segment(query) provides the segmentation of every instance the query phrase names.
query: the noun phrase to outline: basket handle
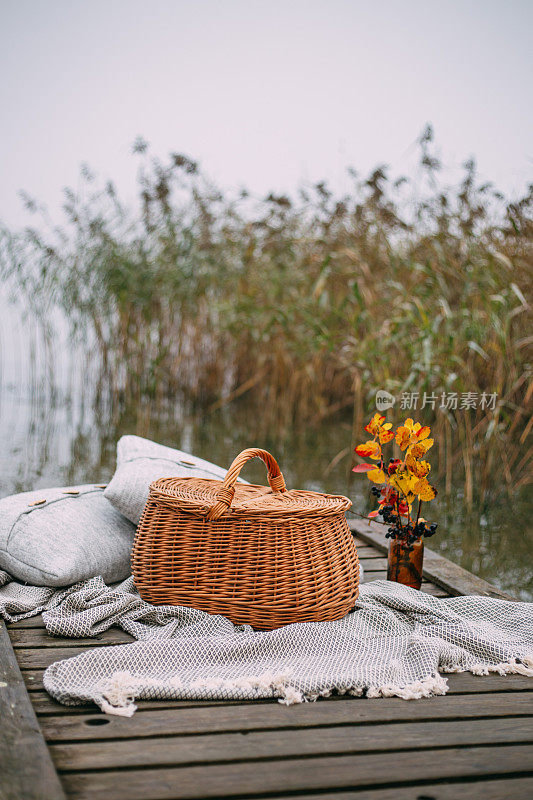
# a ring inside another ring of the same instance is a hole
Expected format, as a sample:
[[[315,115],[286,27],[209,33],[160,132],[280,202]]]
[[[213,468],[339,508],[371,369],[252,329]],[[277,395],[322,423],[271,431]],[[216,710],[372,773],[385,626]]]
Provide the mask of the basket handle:
[[[265,450],[254,448],[249,448],[242,451],[233,461],[228,470],[222,485],[215,496],[217,501],[207,514],[207,519],[214,520],[220,518],[231,505],[235,491],[235,484],[241,470],[247,461],[257,457],[264,461],[268,471],[268,481],[272,492],[287,492],[286,485],[280,469],[274,457]]]

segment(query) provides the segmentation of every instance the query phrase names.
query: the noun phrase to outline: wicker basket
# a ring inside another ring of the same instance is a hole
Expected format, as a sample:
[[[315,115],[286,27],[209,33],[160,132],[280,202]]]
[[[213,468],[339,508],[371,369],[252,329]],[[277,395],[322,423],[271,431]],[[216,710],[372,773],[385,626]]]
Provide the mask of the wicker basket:
[[[356,549],[344,515],[352,503],[344,497],[299,490],[288,491],[278,464],[267,451],[247,448],[234,459],[223,481],[194,478],[162,478],[151,484],[149,497],[138,527],[133,548],[132,565],[135,584],[142,598],[153,604],[183,605],[226,616],[236,624],[247,623],[258,629],[269,630],[295,622],[332,620],[341,618],[353,607],[358,595],[359,566]],[[269,487],[235,482],[244,464],[256,456],[267,465]]]

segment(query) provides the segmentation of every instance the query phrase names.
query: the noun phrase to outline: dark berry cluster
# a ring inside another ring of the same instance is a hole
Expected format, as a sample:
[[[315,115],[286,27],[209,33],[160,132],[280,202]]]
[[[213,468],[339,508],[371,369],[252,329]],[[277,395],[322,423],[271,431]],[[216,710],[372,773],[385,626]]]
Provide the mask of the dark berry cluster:
[[[437,529],[437,524],[433,523],[429,526],[424,522],[419,521],[415,524],[411,523],[402,526],[398,524],[397,518],[391,516],[391,507],[384,507],[382,511],[382,515],[385,522],[392,522],[393,524],[385,534],[386,538],[396,539],[400,538],[408,544],[412,544],[422,537],[429,537],[435,534]]]
[[[429,525],[424,521],[412,522],[402,525],[399,517],[392,505],[383,505],[380,510],[380,514],[385,522],[391,524],[386,534],[386,538],[396,539],[400,538],[408,544],[412,544],[422,537],[429,537],[435,534],[437,529],[437,523],[433,523]],[[374,486],[370,492],[376,497],[381,496],[381,490]]]

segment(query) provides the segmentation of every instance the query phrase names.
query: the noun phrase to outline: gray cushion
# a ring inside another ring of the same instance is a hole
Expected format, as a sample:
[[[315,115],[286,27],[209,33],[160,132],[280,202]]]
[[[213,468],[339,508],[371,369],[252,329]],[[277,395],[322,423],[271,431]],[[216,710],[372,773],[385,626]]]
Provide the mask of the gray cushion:
[[[108,583],[124,579],[131,571],[130,556],[135,530],[134,526],[114,509],[103,495],[103,487],[92,484],[76,487],[47,489],[23,493],[0,499],[0,567],[20,581],[40,586],[65,586],[100,575]],[[46,501],[33,506],[37,501]]]
[[[213,479],[224,479],[227,470],[183,451],[160,445],[144,438],[128,435],[120,439],[117,446],[117,469],[104,494],[117,510],[134,523],[138,523],[148,497],[150,484],[158,478],[179,477],[199,477]]]

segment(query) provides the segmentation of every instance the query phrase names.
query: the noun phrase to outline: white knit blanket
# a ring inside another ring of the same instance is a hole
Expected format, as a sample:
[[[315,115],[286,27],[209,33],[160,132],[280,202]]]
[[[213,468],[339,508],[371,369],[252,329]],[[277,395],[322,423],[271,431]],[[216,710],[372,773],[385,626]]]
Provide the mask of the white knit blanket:
[[[481,675],[491,672],[524,674],[533,677],[533,604],[473,596],[439,599],[383,579],[362,585],[355,609],[340,621],[294,624],[269,632],[255,632],[250,626],[234,626],[228,619],[188,608],[150,605],[140,598],[130,578],[115,587],[106,586],[101,577],[61,590],[22,586],[0,571],[0,615],[10,622],[42,612],[47,632],[62,637],[91,637],[117,625],[138,639],[130,644],[94,648],[80,655],[54,663],[45,672],[43,684],[52,697],[69,706],[93,701],[106,713],[130,716],[135,712],[135,699],[251,699],[277,697],[281,703],[292,704],[340,692],[369,697],[397,696],[407,700],[447,693],[447,681],[440,673],[469,671]]]

